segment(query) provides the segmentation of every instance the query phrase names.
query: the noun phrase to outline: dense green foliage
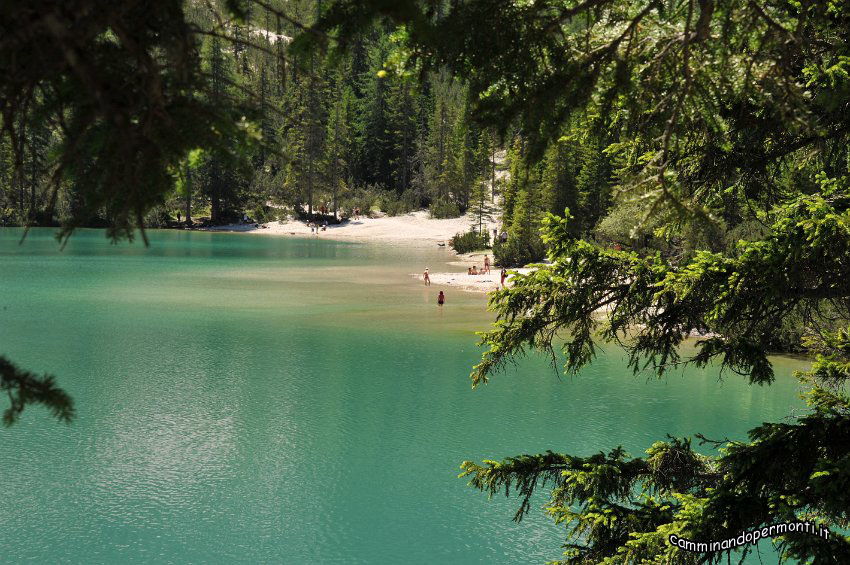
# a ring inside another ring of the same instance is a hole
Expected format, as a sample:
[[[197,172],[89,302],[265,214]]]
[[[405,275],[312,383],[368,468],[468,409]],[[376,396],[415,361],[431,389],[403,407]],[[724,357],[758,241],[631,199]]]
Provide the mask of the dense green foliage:
[[[0,110],[5,137],[0,150],[1,209],[21,222],[58,219],[69,229],[100,217],[116,236],[130,235],[147,214],[209,210],[213,221],[224,221],[240,210],[310,214],[321,202],[339,208],[380,206],[392,214],[427,205],[435,218],[453,216],[473,208],[483,229],[488,180],[494,197],[496,138],[505,141],[511,173],[501,192],[507,243],[493,246],[498,263],[521,264],[548,256],[550,262],[490,298],[500,320],[482,339],[489,350],[472,374],[476,385],[529,347],[564,356],[566,370],[576,372],[593,359],[598,339],[616,343],[628,351],[631,368],[663,374],[674,366],[714,364],[763,385],[774,379],[768,353],[780,345],[806,347],[818,356],[805,380],[811,410],[787,423],[767,423],[751,431],[749,441],[720,440],[713,455],[697,454],[687,438],[658,442],[640,459],[615,448],[589,457],[548,453],[463,465],[472,485],[488,492],[520,493],[522,518],[536,489],[552,486],[549,513],[567,528],[567,563],[721,562],[725,553],[692,554],[667,543],[670,533],[697,540],[716,539],[786,520],[812,520],[833,529],[829,542],[804,533],[780,537],[781,556],[821,563],[850,562],[850,541],[836,529],[850,525],[850,400],[850,278],[850,13],[845,3],[711,0],[540,0],[535,2],[338,0],[330,2],[235,2],[213,7],[164,0],[152,6],[74,2],[14,2],[0,11]],[[16,415],[27,402],[43,402],[67,419],[70,407],[51,384],[9,365],[2,375]],[[690,334],[700,336],[695,355],[683,358],[678,347]]]
[[[321,2],[165,2],[129,8],[118,2],[103,12],[92,2],[80,0],[57,9],[48,3],[14,3],[4,8],[2,28],[14,40],[3,44],[4,75],[21,80],[4,81],[2,123],[7,134],[0,144],[0,207],[6,224],[60,223],[69,230],[78,225],[110,225],[117,236],[130,236],[134,227],[163,224],[180,212],[183,218],[205,217],[214,224],[235,221],[246,211],[250,216],[312,213],[323,204],[334,214],[358,206],[365,212],[375,206],[393,214],[431,206],[434,217],[455,217],[467,211],[475,184],[488,176],[492,136],[467,119],[465,83],[438,69],[418,81],[397,70],[393,46],[400,41],[391,26],[378,22],[359,33],[345,54],[291,53],[290,37],[316,20]],[[123,190],[111,189],[117,179],[133,179]],[[369,202],[357,202],[357,195],[371,194]],[[18,32],[34,21],[30,35]]]
[[[0,27],[3,39],[0,50],[0,115],[5,136],[0,153],[3,208],[25,223],[60,213],[68,230],[99,215],[108,216],[108,225],[113,236],[130,236],[148,211],[162,204],[173,186],[181,158],[196,147],[207,147],[211,153],[230,154],[246,142],[245,108],[222,104],[216,99],[217,77],[208,82],[201,69],[191,24],[186,21],[181,0],[162,1],[156,10],[135,3],[102,5],[95,1],[81,0],[59,3],[41,1],[6,3],[0,11]]]
[[[850,520],[850,407],[846,392],[850,363],[850,184],[848,147],[850,88],[850,13],[845,3],[701,0],[456,2],[446,11],[426,2],[334,1],[317,27],[347,37],[378,14],[393,18],[406,32],[406,64],[423,72],[439,65],[467,78],[472,117],[520,133],[513,146],[511,185],[505,188],[504,207],[514,239],[531,241],[532,217],[545,214],[547,204],[567,208],[569,220],[549,217],[544,238],[551,263],[515,280],[514,286],[491,295],[491,306],[500,316],[495,329],[482,336],[489,350],[472,374],[475,385],[531,347],[564,357],[567,371],[576,372],[593,359],[599,339],[624,346],[634,370],[663,373],[689,363],[728,370],[760,385],[774,380],[768,353],[780,341],[793,341],[817,354],[812,371],[803,377],[811,410],[787,423],[767,423],[751,431],[749,441],[730,439],[712,443],[714,455],[697,455],[686,438],[653,444],[645,458],[631,458],[618,448],[589,457],[548,453],[463,465],[472,485],[487,492],[518,493],[523,501],[517,519],[528,511],[532,492],[550,486],[549,514],[567,527],[566,563],[722,562],[729,552],[689,553],[667,542],[671,533],[692,540],[720,539],[778,522],[809,519],[833,529],[829,541],[807,534],[785,534],[778,538],[781,557],[820,563],[850,562],[850,541],[841,531]],[[695,355],[683,358],[678,346],[690,335],[699,336]],[[534,187],[541,178],[566,188],[554,197]]]
[[[456,252],[460,254],[483,250],[489,247],[489,238],[486,232],[480,234],[473,229],[468,232],[457,234],[452,237],[449,244]]]

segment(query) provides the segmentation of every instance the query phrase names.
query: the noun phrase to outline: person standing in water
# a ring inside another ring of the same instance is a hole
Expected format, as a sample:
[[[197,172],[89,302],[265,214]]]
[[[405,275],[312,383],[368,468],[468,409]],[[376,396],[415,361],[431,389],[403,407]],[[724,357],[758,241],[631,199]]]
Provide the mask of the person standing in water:
[[[430,286],[431,280],[430,282],[429,270],[430,269],[426,268],[423,275],[424,281],[426,286]]]
[[[442,307],[444,304],[445,300],[445,296],[442,290],[439,293],[437,303],[438,301],[438,306]]]
[[[488,255],[485,255],[484,260],[484,272],[489,275],[491,266],[490,264],[490,260]]]

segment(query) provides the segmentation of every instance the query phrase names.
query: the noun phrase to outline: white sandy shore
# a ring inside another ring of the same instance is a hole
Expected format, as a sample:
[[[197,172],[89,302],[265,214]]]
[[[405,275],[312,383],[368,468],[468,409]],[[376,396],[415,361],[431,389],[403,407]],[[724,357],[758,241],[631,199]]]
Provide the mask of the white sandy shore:
[[[363,217],[357,220],[350,220],[338,225],[329,225],[326,231],[320,231],[318,235],[312,234],[310,229],[304,222],[291,220],[284,223],[272,222],[264,224],[259,229],[253,225],[231,225],[208,228],[213,231],[235,231],[274,235],[311,236],[328,239],[370,241],[388,241],[413,245],[423,245],[432,246],[438,243],[446,244],[456,234],[470,230],[471,221],[469,217],[446,219],[429,219],[427,211],[422,210],[400,216],[367,218]]]
[[[272,222],[257,227],[252,224],[246,225],[236,224],[209,228],[209,231],[231,231],[282,236],[310,237],[335,240],[391,243],[395,245],[422,246],[448,245],[449,240],[456,234],[468,231],[472,222],[470,217],[446,219],[430,219],[427,211],[423,210],[399,216],[383,216],[349,221],[338,225],[329,225],[326,231],[312,232],[304,221]],[[469,291],[488,292],[498,289],[500,285],[500,267],[494,266],[488,275],[468,275],[465,270],[471,265],[483,268],[485,252],[457,255],[456,260],[446,264],[465,269],[458,272],[430,272],[432,286],[449,286]],[[422,272],[411,275],[422,281]],[[526,274],[531,269],[515,269]],[[493,229],[499,223],[493,222],[488,229]]]
[[[233,231],[283,236],[310,237],[335,240],[391,243],[396,246],[448,246],[449,241],[454,235],[468,231],[475,220],[470,216],[448,219],[431,219],[426,209],[399,216],[379,216],[372,218],[362,218],[335,225],[329,225],[325,231],[312,232],[305,222],[291,220],[283,223],[273,222],[257,226],[253,224],[237,224],[213,227],[208,231]],[[451,286],[471,291],[489,292],[500,287],[500,268],[494,265],[489,275],[468,275],[464,272],[430,272],[431,284]],[[457,255],[457,260],[447,264],[465,269],[475,264],[480,269],[484,263],[484,253]],[[496,155],[496,164],[503,165],[506,158],[506,150],[499,150]],[[491,231],[501,225],[500,218],[496,217],[485,228]],[[497,178],[502,182],[509,172],[501,166],[496,172]],[[521,272],[527,272],[531,269],[516,269]],[[422,280],[422,273],[414,275]],[[290,39],[281,35],[283,41]]]
[[[449,286],[468,291],[479,292],[491,292],[500,288],[500,269],[493,269],[489,274],[481,275],[469,275],[465,272],[439,272],[429,273],[432,286]],[[422,273],[410,275],[420,281],[420,284],[424,284],[424,278]],[[525,274],[531,271],[531,269],[525,268],[511,270]],[[510,286],[512,277],[510,274],[506,280],[506,286]]]

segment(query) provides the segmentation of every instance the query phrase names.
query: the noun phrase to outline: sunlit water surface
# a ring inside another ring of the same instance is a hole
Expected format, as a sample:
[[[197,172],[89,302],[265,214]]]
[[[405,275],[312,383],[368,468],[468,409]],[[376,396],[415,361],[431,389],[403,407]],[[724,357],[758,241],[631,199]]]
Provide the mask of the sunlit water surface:
[[[457,477],[459,462],[550,450],[586,455],[621,444],[636,456],[666,434],[743,438],[750,427],[784,417],[801,404],[791,372],[801,363],[777,361],[777,382],[771,387],[748,386],[732,375],[719,382],[716,370],[689,370],[660,381],[631,376],[618,351],[605,352],[576,378],[558,379],[542,358],[530,358],[474,392],[466,376],[480,354],[473,331],[485,330],[491,320],[484,296],[447,289],[447,306],[436,307],[437,285],[427,288],[410,276],[426,268],[445,271],[450,252],[440,248],[359,244],[245,234],[150,232],[151,244],[111,244],[100,231],[80,231],[62,251],[50,230],[32,230],[20,246],[20,230],[2,229],[0,239],[0,352],[30,370],[54,373],[76,401],[77,417],[70,427],[54,421],[41,408],[28,408],[19,424],[0,433],[0,561],[73,562],[502,563],[541,562],[559,557],[564,534],[539,510],[519,524],[511,521],[517,500],[498,497],[491,501]]]

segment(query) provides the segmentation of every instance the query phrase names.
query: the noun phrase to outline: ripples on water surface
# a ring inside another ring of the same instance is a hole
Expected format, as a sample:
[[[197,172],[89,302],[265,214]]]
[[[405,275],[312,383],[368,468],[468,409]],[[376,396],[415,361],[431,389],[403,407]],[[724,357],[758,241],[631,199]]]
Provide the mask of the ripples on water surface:
[[[561,532],[539,511],[518,525],[511,521],[517,503],[500,497],[491,502],[456,478],[460,461],[551,450],[588,454],[622,444],[636,456],[665,434],[743,437],[747,428],[784,417],[800,403],[791,373],[795,363],[781,361],[777,383],[770,388],[746,386],[733,376],[718,384],[716,372],[695,370],[657,382],[630,376],[618,352],[605,353],[577,378],[559,380],[542,359],[532,358],[472,392],[466,376],[479,355],[472,332],[488,327],[484,296],[447,289],[448,303],[442,311],[435,306],[438,285],[427,289],[408,276],[428,266],[437,271],[450,258],[446,250],[228,234],[152,232],[150,249],[138,244],[111,245],[99,231],[79,231],[62,253],[49,230],[34,230],[19,247],[19,230],[0,229],[0,351],[29,370],[54,372],[76,401],[77,418],[71,426],[58,425],[40,409],[28,409],[18,426],[0,431],[0,561],[75,562],[194,562],[497,563],[542,562],[560,556]]]

